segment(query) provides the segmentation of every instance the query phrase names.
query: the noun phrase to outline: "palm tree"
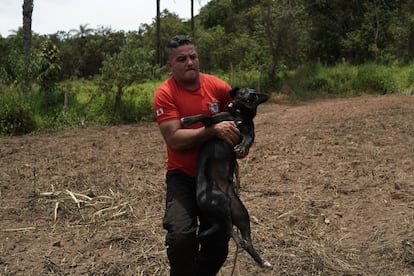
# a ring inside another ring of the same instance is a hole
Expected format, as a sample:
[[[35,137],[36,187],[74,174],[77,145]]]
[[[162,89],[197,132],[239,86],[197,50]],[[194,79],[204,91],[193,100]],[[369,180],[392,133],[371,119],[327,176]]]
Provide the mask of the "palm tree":
[[[75,37],[85,38],[89,36],[93,33],[94,30],[93,29],[88,27],[89,24],[82,24],[79,26],[79,30],[70,30],[71,33],[73,31],[77,33],[75,33]]]
[[[30,91],[30,55],[31,45],[32,31],[31,27],[32,23],[33,0],[24,0],[23,7],[23,39],[24,61],[24,67],[23,88],[23,92],[27,95]]]

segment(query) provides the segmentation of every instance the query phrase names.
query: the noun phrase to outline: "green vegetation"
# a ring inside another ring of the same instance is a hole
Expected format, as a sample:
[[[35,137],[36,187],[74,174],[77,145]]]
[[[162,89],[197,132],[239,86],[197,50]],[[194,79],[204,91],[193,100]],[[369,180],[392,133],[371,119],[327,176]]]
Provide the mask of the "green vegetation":
[[[97,85],[97,80],[87,80],[67,81],[58,85],[54,92],[48,96],[47,105],[45,105],[45,95],[38,89],[34,89],[29,97],[25,97],[16,89],[2,90],[0,106],[0,134],[5,135],[19,135],[38,130],[48,130],[70,128],[77,126],[103,124],[115,124],[154,120],[152,106],[153,93],[162,80],[156,81],[150,80],[143,83],[133,83],[124,89],[120,109],[114,110],[116,87],[104,93],[100,92],[101,86]],[[307,64],[300,67],[296,70],[288,71],[279,74],[280,82],[290,86],[292,93],[288,96],[295,100],[305,100],[324,96],[339,97],[357,96],[365,94],[382,94],[395,93],[414,94],[414,65],[400,66],[389,66],[370,64],[355,66],[344,64],[328,67],[317,64]],[[239,71],[235,70],[234,75],[216,73],[222,78],[237,86],[246,86],[260,89],[263,80],[259,71]]]
[[[356,96],[366,94],[389,94],[394,93],[413,94],[414,90],[413,74],[414,64],[403,66],[389,66],[367,63],[368,64],[357,65],[341,64],[336,66],[326,67],[316,64],[304,65],[299,67],[296,71],[287,73],[287,77],[283,81],[290,85],[295,94],[294,96],[302,100],[311,98],[327,96],[328,95],[337,97]]]
[[[20,94],[9,91],[5,91],[10,93],[4,93],[1,98],[0,107],[0,134],[5,135],[19,135],[31,132],[35,130],[37,125],[35,121],[35,115],[31,107],[30,100],[23,98]]]
[[[164,9],[160,15],[160,30],[155,21],[151,25],[143,24],[134,32],[114,31],[104,27],[94,30],[82,24],[78,31],[63,32],[47,35],[31,34],[30,60],[23,46],[25,37],[22,28],[5,38],[0,37],[0,135],[19,135],[40,130],[53,130],[95,124],[121,124],[154,119],[152,109],[152,97],[157,85],[167,77],[164,54],[161,48],[169,38],[176,34],[194,34],[193,39],[198,47],[203,72],[215,73],[234,86],[246,86],[270,93],[280,91],[282,87],[289,87],[289,96],[297,101],[320,97],[341,97],[367,94],[414,93],[414,1],[404,0],[395,2],[383,1],[300,0],[296,1],[277,0],[255,1],[233,0],[211,0],[194,19],[196,28],[193,33],[191,23]],[[160,39],[160,50],[157,42],[156,37]]]
[[[88,125],[128,123],[142,121],[149,121],[153,120],[152,102],[153,94],[159,83],[153,81],[142,84],[131,84],[126,90],[120,108],[116,112],[113,108],[114,98],[115,93],[99,93],[99,86],[96,85],[94,80],[73,81],[60,84],[53,92],[49,94],[47,104],[44,98],[44,93],[40,90],[34,89],[28,97],[24,97],[17,89],[12,89],[7,91],[3,90],[1,94],[0,109],[0,135],[19,135],[32,132],[36,130],[56,130]]]

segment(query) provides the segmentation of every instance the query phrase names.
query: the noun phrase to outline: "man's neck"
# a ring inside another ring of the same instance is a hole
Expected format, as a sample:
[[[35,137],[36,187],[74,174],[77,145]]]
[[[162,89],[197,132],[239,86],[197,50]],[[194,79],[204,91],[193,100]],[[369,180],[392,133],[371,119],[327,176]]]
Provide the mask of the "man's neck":
[[[188,82],[179,81],[175,80],[179,85],[190,91],[194,91],[198,89],[200,86],[200,82],[199,77],[196,81]]]

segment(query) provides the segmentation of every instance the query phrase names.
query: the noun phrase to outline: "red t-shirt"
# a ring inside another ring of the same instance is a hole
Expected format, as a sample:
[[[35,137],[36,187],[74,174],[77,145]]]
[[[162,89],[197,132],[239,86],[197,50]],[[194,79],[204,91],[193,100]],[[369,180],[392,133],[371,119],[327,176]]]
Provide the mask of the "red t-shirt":
[[[156,119],[158,124],[171,119],[179,119],[182,117],[200,114],[212,115],[225,110],[225,109],[232,100],[229,93],[231,87],[224,81],[214,76],[206,74],[200,73],[200,86],[197,90],[193,91],[188,90],[177,84],[174,78],[170,77],[159,86],[154,95],[154,108]],[[167,170],[179,169],[191,176],[196,176],[196,171],[198,154],[201,144],[191,149],[182,151],[173,151],[167,145],[167,152],[168,156],[167,163]],[[198,128],[203,126],[201,122],[185,128]]]

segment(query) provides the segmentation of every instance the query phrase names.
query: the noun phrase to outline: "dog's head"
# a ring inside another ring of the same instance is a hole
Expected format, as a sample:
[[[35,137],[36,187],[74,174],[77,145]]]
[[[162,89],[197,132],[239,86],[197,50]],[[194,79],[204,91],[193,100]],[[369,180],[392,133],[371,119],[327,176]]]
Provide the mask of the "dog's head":
[[[265,94],[256,92],[254,89],[248,88],[242,88],[234,87],[230,92],[233,101],[232,102],[231,107],[236,110],[240,110],[240,112],[252,118],[256,115],[257,108],[260,104],[265,102],[268,100],[269,96]]]

